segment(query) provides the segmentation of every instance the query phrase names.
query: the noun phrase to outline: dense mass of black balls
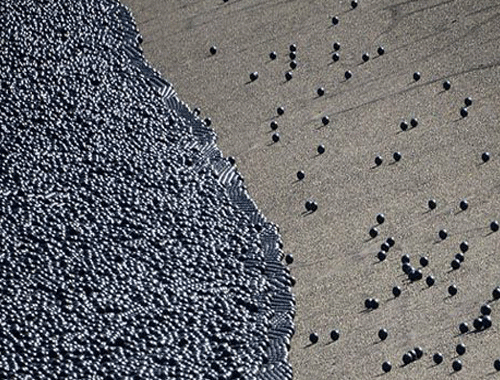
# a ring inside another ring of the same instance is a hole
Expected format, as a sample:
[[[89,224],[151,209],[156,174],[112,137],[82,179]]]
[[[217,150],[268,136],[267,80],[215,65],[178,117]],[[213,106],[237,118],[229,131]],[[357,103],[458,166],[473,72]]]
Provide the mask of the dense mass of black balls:
[[[278,379],[292,378],[286,354],[293,328],[294,300],[290,291],[291,277],[279,261],[282,257],[277,228],[264,220],[243,188],[241,177],[215,147],[215,134],[179,100],[170,86],[144,60],[138,44],[141,40],[129,11],[114,0],[76,0],[69,2],[38,0],[3,0],[0,5],[2,53],[0,57],[0,317],[0,378],[49,379]]]

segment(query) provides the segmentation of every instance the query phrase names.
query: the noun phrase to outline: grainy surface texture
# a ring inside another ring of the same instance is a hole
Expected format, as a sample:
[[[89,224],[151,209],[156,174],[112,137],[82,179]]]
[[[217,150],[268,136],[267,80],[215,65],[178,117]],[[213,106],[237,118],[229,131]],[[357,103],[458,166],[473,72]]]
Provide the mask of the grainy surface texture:
[[[224,155],[233,156],[253,198],[268,218],[279,225],[286,253],[293,253],[292,273],[298,281],[294,289],[297,298],[296,331],[289,355],[296,379],[450,379],[457,343],[464,343],[468,349],[461,358],[462,368],[453,378],[483,379],[495,372],[494,360],[500,357],[500,304],[491,301],[492,327],[477,333],[460,334],[459,324],[466,321],[473,332],[473,320],[481,315],[480,306],[492,299],[492,290],[500,284],[499,258],[500,234],[490,231],[490,223],[500,217],[500,74],[500,4],[495,0],[416,0],[410,1],[360,0],[354,10],[350,1],[321,1],[234,0],[188,1],[124,0],[134,14],[143,37],[146,57],[173,83],[181,99],[202,109],[202,117],[210,117]],[[413,270],[421,269],[422,281],[416,271],[411,283],[401,269],[401,257],[408,253]],[[459,269],[452,270],[451,263],[465,239],[470,244]],[[420,345],[423,357],[402,367],[404,354]],[[396,241],[381,263],[376,255],[389,235]],[[385,223],[376,227],[380,234],[373,239],[368,235],[378,213],[385,213]],[[379,298],[379,308],[367,312],[364,304],[367,298]],[[289,45],[296,44],[296,69],[290,69]],[[305,215],[304,203],[310,198],[317,203],[317,211]],[[389,336],[381,343],[377,331],[385,327]],[[435,366],[432,356],[442,352],[444,362]],[[382,362],[391,361],[393,370],[384,375]],[[332,343],[330,330],[339,329],[340,339]],[[309,345],[309,334],[318,333],[319,343]],[[461,109],[467,96],[473,100],[466,113]],[[455,283],[458,293],[448,297],[448,287]],[[392,287],[398,285],[403,293],[394,299]],[[340,44],[336,62],[332,57],[336,40]],[[463,212],[458,203],[467,198],[469,207]],[[428,256],[429,265],[421,267],[420,256]],[[489,162],[482,163],[482,152],[490,152]],[[425,281],[430,274],[436,282],[430,288]],[[436,199],[436,208],[429,211],[428,200]],[[442,241],[437,232],[447,229],[447,238]],[[326,152],[318,156],[317,147],[323,143]],[[375,156],[380,155],[383,162],[375,168]],[[403,120],[410,126],[403,132],[399,125]],[[297,171],[302,170],[306,177],[298,182]],[[250,81],[250,73],[258,71],[258,79]],[[279,105],[286,109],[282,116],[276,115]],[[274,120],[279,125],[274,132],[269,124]],[[322,117],[329,116],[329,125],[323,126]],[[399,162],[393,159],[394,152],[401,152]],[[447,79],[452,87],[445,91],[443,84]],[[290,81],[284,78],[289,70],[294,75]],[[318,96],[317,88],[324,87],[324,96]],[[338,16],[337,26],[332,24],[332,16]],[[378,46],[384,46],[384,54],[379,56]],[[412,117],[419,121],[416,127],[411,126]],[[216,54],[211,54],[210,46],[217,46]],[[279,132],[277,144],[271,137]],[[353,77],[344,79],[348,69]]]

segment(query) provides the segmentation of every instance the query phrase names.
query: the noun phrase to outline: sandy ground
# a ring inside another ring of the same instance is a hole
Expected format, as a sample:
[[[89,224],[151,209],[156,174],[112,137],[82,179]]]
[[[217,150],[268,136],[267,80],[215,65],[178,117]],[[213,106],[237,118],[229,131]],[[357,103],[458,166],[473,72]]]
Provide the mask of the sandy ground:
[[[500,284],[500,233],[490,233],[489,222],[500,217],[500,3],[496,0],[360,0],[358,8],[351,10],[350,1],[298,0],[161,0],[125,0],[137,20],[147,59],[171,82],[182,100],[202,110],[202,117],[210,117],[218,136],[218,144],[225,156],[234,156],[254,200],[268,218],[280,226],[286,253],[293,253],[295,261],[290,267],[298,283],[294,288],[297,302],[296,331],[289,356],[296,379],[450,379],[456,344],[463,342],[467,347],[461,371],[452,376],[467,379],[494,378],[493,360],[500,357],[500,301],[492,304],[493,327],[483,332],[458,335],[458,324],[465,321],[472,325],[481,305],[491,299],[492,289]],[[401,270],[401,255],[409,254],[415,267],[419,267],[419,257],[428,256],[430,265],[422,269],[424,280],[410,284]],[[471,244],[461,268],[451,272],[450,262],[465,239]],[[402,355],[417,345],[425,351],[424,358],[402,367]],[[383,263],[375,257],[382,242],[391,235],[396,243]],[[289,69],[289,44],[297,44],[297,65],[291,81],[284,80]],[[387,215],[378,238],[370,239],[368,232],[375,224],[377,212]],[[367,313],[363,301],[370,296],[380,299],[380,308]],[[304,215],[304,201],[314,199],[320,208],[314,214]],[[418,118],[418,126],[403,133],[399,128],[400,121]],[[281,140],[272,144],[270,122],[276,119]],[[339,62],[331,61],[332,45],[336,40],[341,44]],[[467,96],[474,100],[465,119],[459,115]],[[430,358],[439,350],[445,357],[444,363],[436,367]],[[380,365],[387,359],[393,363],[393,371],[384,375]],[[390,336],[382,343],[377,336],[378,329],[386,327]],[[340,329],[340,339],[333,344],[329,336],[331,329]],[[394,285],[402,286],[403,294],[394,300],[391,290]],[[448,297],[447,288],[453,282],[459,290],[455,297]],[[319,333],[319,343],[309,346],[309,333]],[[459,202],[466,197],[470,208],[460,213]],[[490,151],[492,160],[482,165],[481,153]],[[438,207],[428,212],[427,201],[435,197]],[[447,229],[449,238],[440,242],[437,231]],[[424,281],[431,274],[437,283],[429,289]],[[374,157],[380,154],[385,161],[374,169]],[[249,73],[259,71],[259,79],[250,83]],[[307,178],[297,182],[297,170],[303,170]],[[393,161],[392,154],[398,150],[402,155],[400,162]],[[285,115],[277,117],[276,107],[285,106]],[[443,80],[451,81],[451,90],[443,91]],[[317,97],[316,88],[324,86],[325,96]],[[317,145],[324,144],[326,153],[317,155]],[[379,44],[386,48],[383,57],[376,54]],[[327,115],[331,121],[325,128],[320,119]],[[363,64],[362,53],[369,52],[371,59]],[[352,79],[344,80],[344,71],[352,70]],[[216,44],[218,53],[212,56],[208,48]],[[268,54],[276,50],[278,59],[271,61]],[[422,73],[418,83],[412,78],[415,71]],[[339,17],[338,25],[332,26],[331,16]]]

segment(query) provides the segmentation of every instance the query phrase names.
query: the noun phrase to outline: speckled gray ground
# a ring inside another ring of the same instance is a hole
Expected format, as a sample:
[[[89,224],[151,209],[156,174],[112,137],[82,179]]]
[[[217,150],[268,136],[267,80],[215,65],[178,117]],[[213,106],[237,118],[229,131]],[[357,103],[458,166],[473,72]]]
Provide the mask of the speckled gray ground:
[[[293,252],[292,274],[298,279],[294,291],[297,297],[296,334],[293,339],[290,357],[295,379],[372,379],[382,375],[381,363],[386,360],[393,362],[393,370],[382,379],[450,379],[456,344],[464,342],[468,351],[461,359],[464,367],[454,378],[473,379],[490,378],[494,359],[500,357],[499,306],[492,302],[493,328],[477,334],[457,335],[459,322],[473,323],[481,305],[491,299],[491,290],[500,284],[498,256],[500,234],[489,234],[488,223],[500,217],[499,181],[500,159],[500,54],[500,6],[496,0],[476,2],[468,0],[360,1],[357,9],[351,10],[350,1],[257,1],[253,0],[177,1],[124,0],[133,11],[144,38],[145,56],[173,83],[181,98],[194,107],[201,107],[203,117],[210,116],[223,154],[234,156],[251,195],[267,217],[281,227],[285,253]],[[400,256],[407,253],[416,267],[420,256],[428,255],[431,264],[423,269],[424,279],[432,273],[437,283],[428,290],[423,280],[409,285],[400,268]],[[461,269],[450,273],[450,263],[464,239],[471,243]],[[419,344],[425,351],[423,359],[401,368],[403,354]],[[288,49],[291,43],[297,43],[297,66],[292,80],[286,83],[284,75],[289,69]],[[394,236],[396,243],[382,264],[374,257],[387,236]],[[380,211],[387,215],[378,238],[368,241],[368,232]],[[399,128],[400,121],[418,117],[419,126],[402,134]],[[317,212],[304,218],[304,202],[311,197],[320,205]],[[380,309],[364,313],[364,300],[369,297],[380,298]],[[270,120],[277,120],[281,141],[271,145]],[[465,120],[459,114],[467,96],[474,101]],[[340,61],[332,63],[332,42],[340,41]],[[431,355],[439,350],[446,357],[442,365],[433,366]],[[378,344],[377,332],[381,327],[389,330],[389,339]],[[397,283],[404,291],[399,299],[392,299],[391,288]],[[454,282],[460,291],[454,298],[447,297],[447,287]],[[340,328],[341,338],[330,345],[329,331]],[[320,343],[309,347],[309,333],[318,332]],[[374,157],[379,154],[385,159],[380,168],[372,169]],[[467,197],[470,209],[459,213],[459,201]],[[444,227],[450,236],[439,244],[437,234]],[[436,198],[437,209],[428,213],[427,200]],[[481,165],[481,153],[490,151],[491,161]],[[259,71],[259,80],[248,84],[250,72]],[[394,165],[392,155],[396,151],[402,152],[402,160]],[[317,157],[316,146],[324,144],[327,152]],[[296,171],[304,170],[306,179],[296,182]],[[276,117],[277,106],[286,106],[285,115]],[[452,89],[443,92],[442,81],[450,80]],[[322,85],[326,94],[318,99],[315,90]],[[331,124],[322,128],[321,119],[328,114]],[[384,45],[386,54],[378,58],[377,46]],[[348,82],[344,80],[344,72],[351,69],[353,76]],[[363,65],[362,52],[368,52],[372,58]],[[414,71],[422,72],[420,82],[413,82]],[[279,56],[274,62],[267,58],[273,49]],[[333,15],[340,17],[338,26],[330,24]],[[212,57],[208,48],[217,45],[218,53]]]

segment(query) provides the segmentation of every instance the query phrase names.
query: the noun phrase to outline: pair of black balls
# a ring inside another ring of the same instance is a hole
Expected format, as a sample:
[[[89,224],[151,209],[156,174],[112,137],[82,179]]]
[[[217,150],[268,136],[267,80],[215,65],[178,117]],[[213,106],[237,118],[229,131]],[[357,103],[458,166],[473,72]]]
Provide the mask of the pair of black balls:
[[[378,309],[380,305],[380,301],[378,299],[374,298],[369,298],[365,300],[365,308],[370,310],[374,310]]]
[[[308,200],[307,202],[306,200],[305,206],[306,210],[310,212],[314,212],[317,211],[318,207],[317,203],[314,201]]]

